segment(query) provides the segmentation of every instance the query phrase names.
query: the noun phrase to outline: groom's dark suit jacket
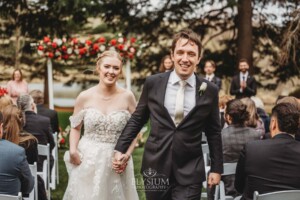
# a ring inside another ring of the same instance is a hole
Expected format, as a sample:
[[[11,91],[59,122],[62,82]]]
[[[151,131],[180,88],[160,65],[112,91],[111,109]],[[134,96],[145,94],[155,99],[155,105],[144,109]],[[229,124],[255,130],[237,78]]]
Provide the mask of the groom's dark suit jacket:
[[[214,84],[196,76],[196,88],[195,97],[196,99],[195,106],[176,128],[164,104],[165,94],[170,72],[166,72],[151,76],[146,79],[142,93],[136,110],[132,115],[121,135],[116,145],[115,150],[125,153],[132,141],[150,117],[151,129],[150,134],[145,146],[141,172],[143,172],[149,168],[153,169],[159,173],[169,177],[173,174],[180,185],[198,184],[205,180],[205,176],[204,163],[201,145],[202,132],[206,133],[210,151],[211,161],[211,172],[222,173],[223,169],[221,131],[218,104],[218,89]],[[202,82],[207,82],[207,88],[202,96],[200,96],[198,90]]]

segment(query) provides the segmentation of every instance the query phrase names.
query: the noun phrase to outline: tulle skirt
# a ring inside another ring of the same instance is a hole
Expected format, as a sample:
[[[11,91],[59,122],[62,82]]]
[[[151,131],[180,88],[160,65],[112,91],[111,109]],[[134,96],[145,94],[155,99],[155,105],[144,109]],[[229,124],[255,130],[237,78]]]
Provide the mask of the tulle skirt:
[[[69,176],[68,185],[64,195],[63,200],[138,200],[138,197],[136,189],[133,164],[132,159],[129,160],[126,170],[121,174],[116,174],[112,168],[112,162],[115,144],[94,141],[88,138],[82,137],[79,143],[78,148],[82,161],[80,165],[76,166],[70,163],[70,158],[69,151],[65,152],[64,159]]]

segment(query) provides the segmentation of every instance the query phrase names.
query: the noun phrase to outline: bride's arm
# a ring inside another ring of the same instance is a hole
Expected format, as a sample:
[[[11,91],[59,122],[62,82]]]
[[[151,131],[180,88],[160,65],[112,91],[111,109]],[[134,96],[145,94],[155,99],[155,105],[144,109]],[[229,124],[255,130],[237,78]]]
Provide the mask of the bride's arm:
[[[127,163],[135,147],[136,141],[137,143],[137,138],[135,138],[132,142],[125,154],[123,154],[120,152],[115,152],[114,158],[112,163],[113,168],[116,172],[120,174],[121,173],[126,169]],[[136,107],[137,104],[134,96],[132,92],[128,92],[127,94],[128,94],[127,98],[126,98],[128,102],[128,110],[131,114],[135,111]]]
[[[70,133],[69,141],[70,149],[70,161],[72,164],[79,165],[81,162],[80,156],[78,151],[77,149],[80,137],[80,133],[82,124],[82,121],[80,124],[75,127],[72,127]],[[73,117],[77,117],[76,116],[83,108],[83,103],[84,101],[82,95],[80,94],[77,98],[75,103]],[[74,119],[75,121],[77,120],[75,119]]]
[[[133,94],[132,95],[131,91],[128,99],[129,104],[128,109],[131,114],[135,111],[137,103],[135,98]],[[132,142],[127,151],[125,154],[127,158],[126,157],[126,161],[128,161],[131,155],[135,148],[137,141],[137,136]]]

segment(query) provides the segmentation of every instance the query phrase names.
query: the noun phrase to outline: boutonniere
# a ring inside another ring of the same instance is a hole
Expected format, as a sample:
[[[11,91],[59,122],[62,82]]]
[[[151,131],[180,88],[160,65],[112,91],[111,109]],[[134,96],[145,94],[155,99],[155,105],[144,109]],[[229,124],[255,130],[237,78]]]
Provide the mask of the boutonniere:
[[[207,88],[207,83],[206,82],[202,82],[202,84],[200,86],[198,91],[200,96],[202,96]]]

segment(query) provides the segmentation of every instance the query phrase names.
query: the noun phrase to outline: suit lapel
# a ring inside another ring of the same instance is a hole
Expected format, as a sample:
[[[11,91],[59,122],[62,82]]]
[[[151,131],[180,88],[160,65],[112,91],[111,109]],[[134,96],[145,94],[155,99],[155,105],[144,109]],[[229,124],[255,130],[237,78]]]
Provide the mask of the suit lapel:
[[[169,78],[171,72],[167,72],[160,74],[158,82],[158,86],[160,86],[156,88],[156,93],[155,91],[157,98],[158,96],[158,101],[164,108],[164,103],[166,91]]]
[[[156,89],[155,93],[158,99],[158,101],[162,109],[162,111],[167,117],[167,118],[171,124],[172,123],[175,127],[175,125],[167,109],[164,105],[166,91],[169,78],[170,75],[172,71],[168,71],[170,72],[165,72],[160,74]]]

